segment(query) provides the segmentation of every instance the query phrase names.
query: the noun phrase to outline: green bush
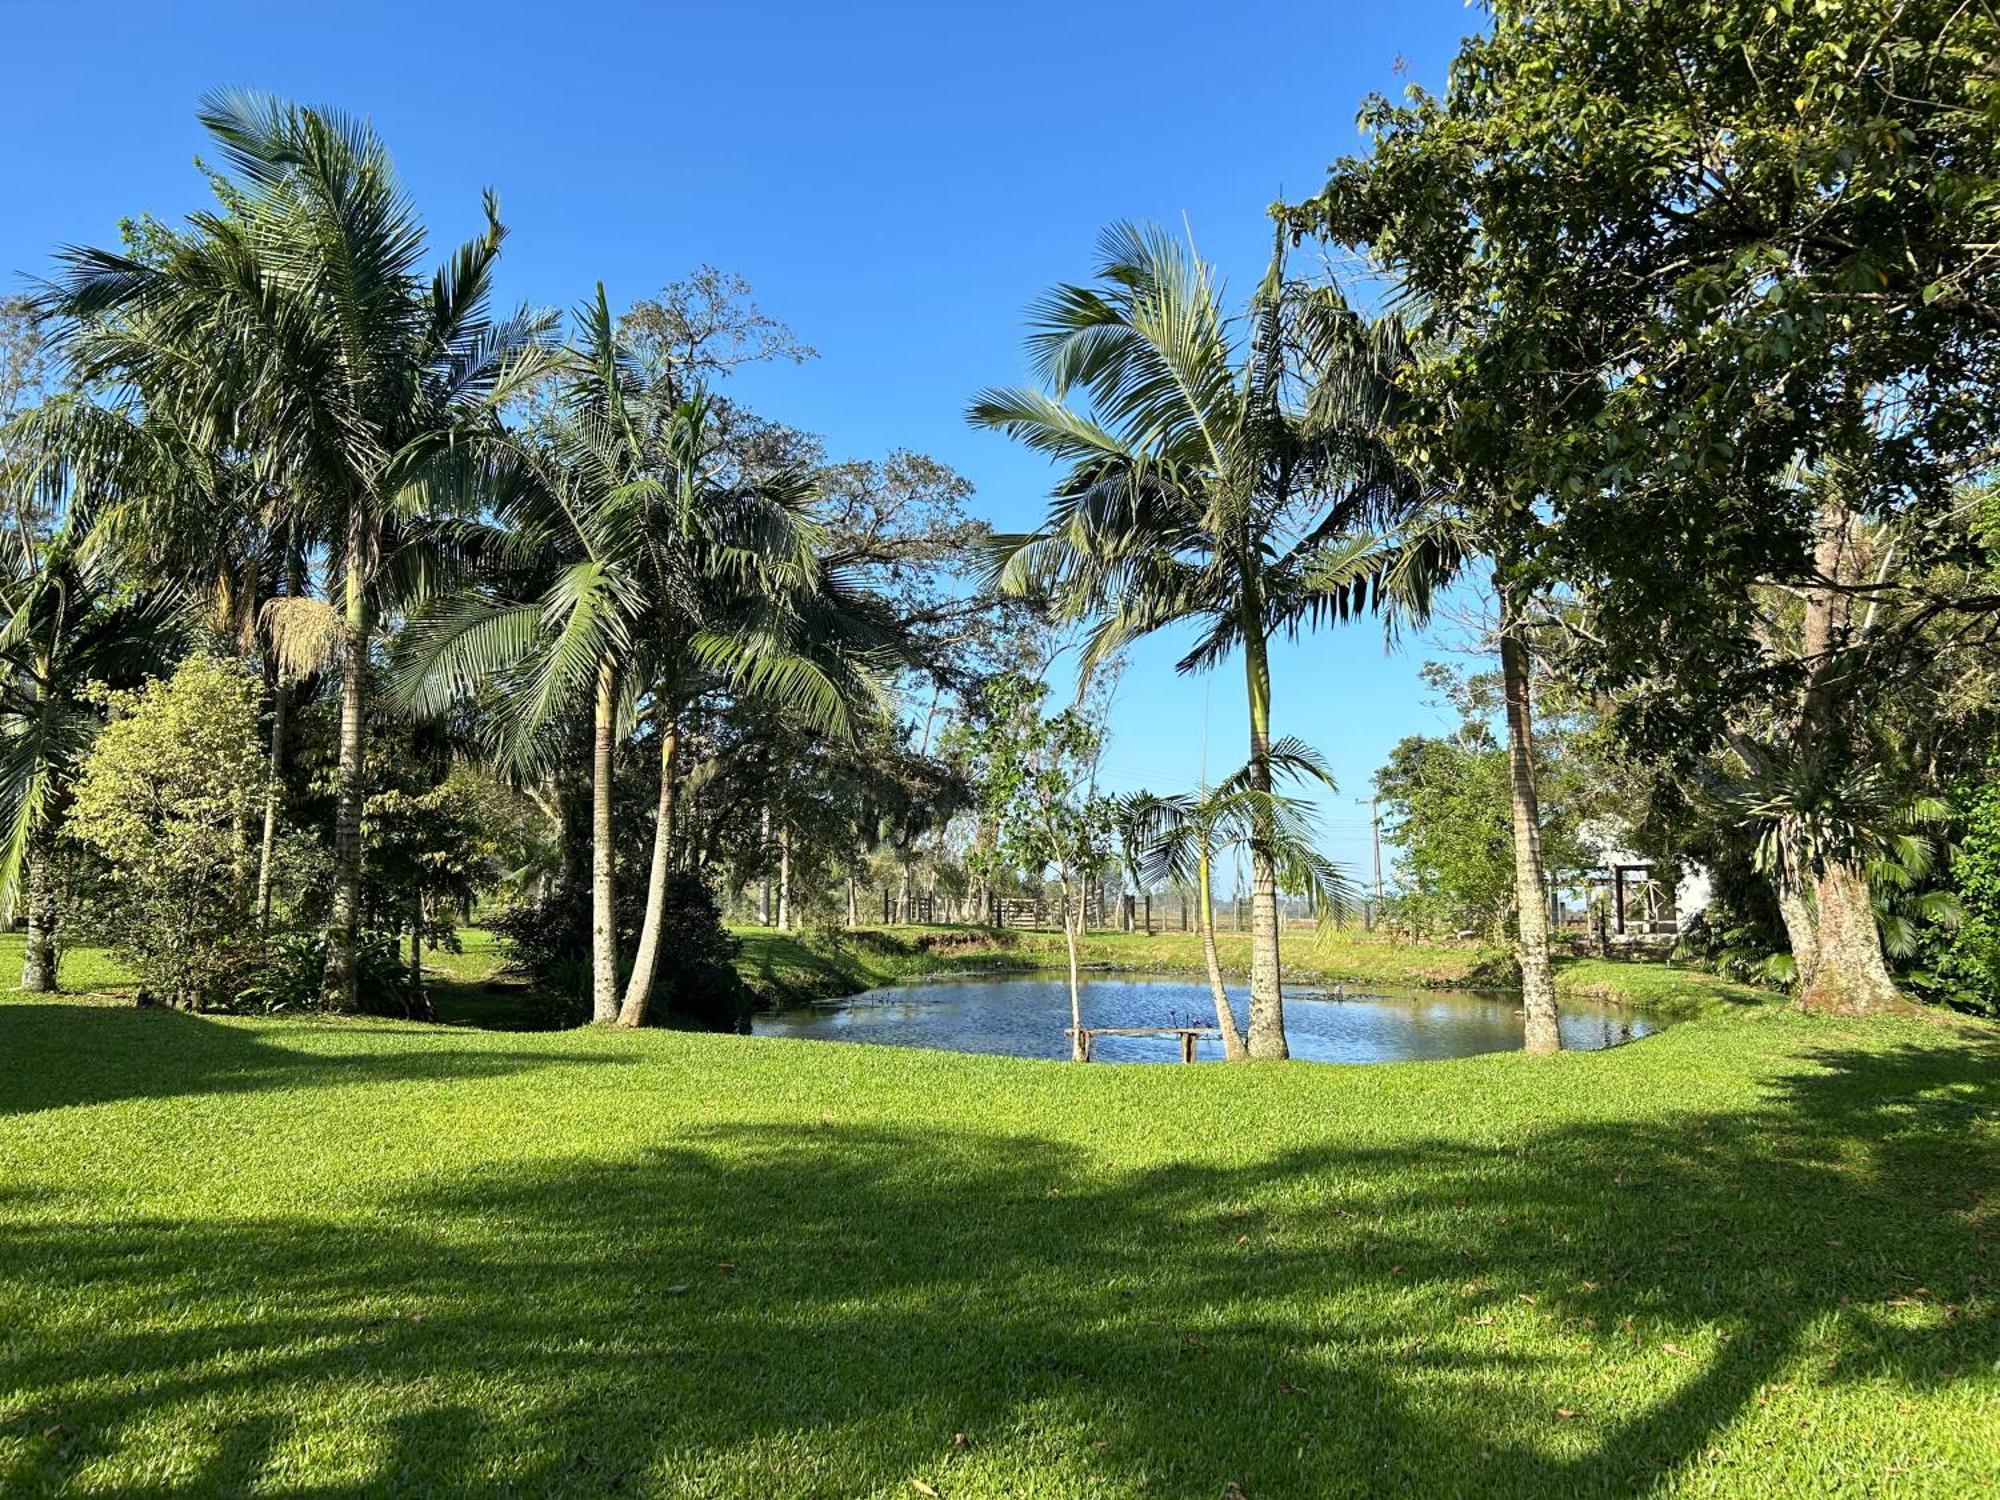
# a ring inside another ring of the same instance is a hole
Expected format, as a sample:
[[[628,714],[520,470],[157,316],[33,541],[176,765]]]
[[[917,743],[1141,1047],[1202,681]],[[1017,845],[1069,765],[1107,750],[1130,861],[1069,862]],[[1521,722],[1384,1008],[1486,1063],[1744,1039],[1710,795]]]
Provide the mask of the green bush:
[[[740,1030],[746,1025],[753,1001],[732,965],[742,946],[725,928],[712,888],[699,876],[683,870],[670,876],[651,1017],[656,1024],[691,1023],[713,1030]],[[532,980],[534,988],[527,1006],[536,1023],[551,1030],[581,1025],[589,1020],[589,889],[581,885],[557,887],[541,898],[515,903],[490,923],[507,944],[510,971]],[[628,960],[636,945],[640,894],[629,881],[617,908],[619,953]]]
[[[256,907],[256,863],[265,777],[258,732],[260,685],[235,664],[199,654],[182,663],[172,676],[131,691],[102,694],[110,715],[75,785],[63,835],[79,853],[77,891],[92,923],[109,936],[111,949],[139,974],[146,995],[161,1003],[195,1010],[231,1006],[251,983],[261,958]]]

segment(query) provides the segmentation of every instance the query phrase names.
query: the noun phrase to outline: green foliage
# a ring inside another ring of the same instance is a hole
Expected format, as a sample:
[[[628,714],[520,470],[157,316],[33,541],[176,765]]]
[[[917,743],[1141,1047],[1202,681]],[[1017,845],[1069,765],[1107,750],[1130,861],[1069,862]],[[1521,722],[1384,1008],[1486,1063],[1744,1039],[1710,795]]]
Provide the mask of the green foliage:
[[[458,916],[495,878],[494,861],[502,846],[488,822],[490,803],[471,774],[460,770],[424,792],[388,788],[368,797],[364,818],[364,910],[368,925],[383,933],[400,932],[419,922],[425,942],[448,943],[456,930]]]
[[[695,1026],[728,1032],[743,1029],[754,999],[734,969],[742,944],[725,929],[713,890],[699,874],[681,869],[669,876],[655,989],[660,1001],[647,1009],[648,1024]],[[587,887],[558,885],[541,896],[515,901],[495,916],[491,925],[505,943],[508,971],[532,981],[527,1010],[538,1028],[561,1029],[583,1025],[591,1019],[589,983],[590,895]],[[640,918],[643,895],[628,882],[617,908],[621,953],[631,953]]]
[[[258,739],[259,685],[239,667],[215,658],[196,654],[163,681],[105,696],[111,716],[78,777],[64,836],[90,856],[89,904],[120,957],[129,961],[157,1000],[198,1010],[233,1004],[260,960],[252,826],[266,786]]]
[[[1101,715],[1081,703],[1045,717],[1046,685],[1019,674],[1006,674],[986,684],[984,720],[975,725],[958,726],[950,737],[947,751],[965,767],[993,836],[992,848],[972,856],[983,873],[1013,870],[1036,882],[1052,874],[1063,889],[1072,924],[1081,922],[1084,881],[1103,864],[1116,844],[1117,801],[1095,791],[1096,768],[1104,737]]]
[[[1374,780],[1383,804],[1383,835],[1398,849],[1397,917],[1418,933],[1468,933],[1496,940],[1504,938],[1514,905],[1514,864],[1512,847],[1508,755],[1487,732],[1465,731],[1446,737],[1410,736],[1399,742]]]
[[[1956,898],[1956,922],[1932,926],[1926,934],[1927,971],[1919,979],[1922,990],[1959,1008],[1987,1014],[2000,1014],[2000,775],[1990,775],[1962,796],[1957,851],[1949,869],[1949,890]]]
[[[1497,673],[1464,674],[1437,663],[1425,663],[1423,677],[1460,715],[1460,725],[1444,736],[1410,736],[1399,742],[1376,775],[1385,839],[1397,849],[1396,915],[1418,934],[1471,935],[1504,942],[1514,921],[1515,889],[1508,754],[1491,725],[1502,703]],[[1540,801],[1544,867],[1558,873],[1597,863],[1597,853],[1584,845],[1585,824],[1628,825],[1632,811],[1607,748],[1601,718],[1586,711],[1556,684],[1545,680],[1537,697],[1536,777]]]

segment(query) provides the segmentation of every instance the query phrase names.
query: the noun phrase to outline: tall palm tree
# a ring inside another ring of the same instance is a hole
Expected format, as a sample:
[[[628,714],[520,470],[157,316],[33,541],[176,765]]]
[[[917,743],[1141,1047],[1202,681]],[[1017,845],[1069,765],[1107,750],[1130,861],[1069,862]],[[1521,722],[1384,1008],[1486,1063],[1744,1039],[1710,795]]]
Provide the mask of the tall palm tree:
[[[527,450],[532,477],[502,510],[514,574],[462,595],[414,624],[402,676],[411,703],[431,711],[491,678],[505,681],[510,712],[499,749],[510,760],[532,759],[551,725],[588,701],[592,723],[592,1019],[641,1024],[649,1006],[670,873],[681,712],[694,695],[715,681],[772,699],[819,730],[848,734],[855,706],[873,696],[871,667],[889,641],[880,617],[819,565],[809,483],[797,472],[731,476],[713,446],[714,426],[704,394],[679,392],[672,371],[648,370],[621,345],[602,285],[579,312],[580,346],[562,383],[554,415]],[[616,944],[613,773],[624,728],[642,712],[656,717],[660,734],[659,798],[644,917],[630,982],[620,1003]]]
[[[75,363],[82,378],[120,383],[181,421],[200,425],[197,446],[231,445],[256,454],[264,472],[283,481],[314,539],[330,547],[343,629],[334,887],[324,985],[326,1003],[345,1009],[355,1004],[366,669],[376,617],[371,592],[384,564],[384,537],[396,518],[475,504],[502,405],[538,382],[552,365],[551,317],[522,310],[498,320],[488,313],[491,279],[505,232],[489,192],[484,230],[427,279],[421,272],[427,237],[378,136],[362,121],[248,92],[206,95],[199,115],[234,174],[219,189],[223,205],[135,254],[71,249],[49,305],[71,321]]]
[[[1254,839],[1264,839],[1278,869],[1278,883],[1286,893],[1311,897],[1316,911],[1342,913],[1358,893],[1348,875],[1318,852],[1315,841],[1316,820],[1310,803],[1294,796],[1254,789],[1247,765],[1219,785],[1176,796],[1138,795],[1127,802],[1123,815],[1136,834],[1144,879],[1194,890],[1197,904],[1197,924],[1226,1061],[1251,1055],[1227,998],[1220,967],[1214,910],[1212,872],[1215,860],[1233,849],[1251,847]],[[1274,778],[1338,789],[1322,756],[1289,735],[1269,747],[1269,766]]]
[[[1033,307],[1027,353],[1046,390],[986,390],[970,406],[973,423],[999,429],[1068,465],[1043,524],[1034,533],[998,539],[997,585],[1004,591],[1049,597],[1063,616],[1098,620],[1083,661],[1086,671],[1138,637],[1187,622],[1202,629],[1179,669],[1205,669],[1242,650],[1250,730],[1246,785],[1263,798],[1271,794],[1271,639],[1354,614],[1374,602],[1373,569],[1385,551],[1376,531],[1392,522],[1411,489],[1379,440],[1385,332],[1353,313],[1331,287],[1310,288],[1285,278],[1282,241],[1243,319],[1227,317],[1213,269],[1159,230],[1122,224],[1105,231],[1096,283],[1059,286]],[[1276,834],[1265,803],[1251,832],[1252,930],[1250,1056],[1286,1056],[1278,935]]]

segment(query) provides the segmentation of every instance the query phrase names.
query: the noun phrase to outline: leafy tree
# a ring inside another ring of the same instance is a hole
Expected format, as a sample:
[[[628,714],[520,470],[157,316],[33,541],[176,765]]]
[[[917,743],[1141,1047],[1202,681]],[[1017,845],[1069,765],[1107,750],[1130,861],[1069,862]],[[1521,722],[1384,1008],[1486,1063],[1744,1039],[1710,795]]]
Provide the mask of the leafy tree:
[[[979,726],[959,726],[953,737],[952,754],[966,766],[995,835],[995,861],[1036,881],[1052,874],[1061,894],[1061,916],[1067,952],[1073,1060],[1085,1058],[1078,956],[1090,879],[1102,864],[1113,841],[1117,812],[1114,800],[1095,792],[1097,765],[1103,741],[1101,717],[1087,705],[1074,705],[1048,717],[1043,712],[1047,686],[1015,673],[989,682],[985,696],[986,716]]]
[[[1664,688],[1629,700],[1631,732],[1659,753],[1697,757],[1740,705],[1781,698],[1788,711],[1767,746],[1797,749],[1840,784],[1851,753],[1854,600],[1868,589],[1856,525],[1892,514],[1938,515],[1992,448],[1995,307],[2000,206],[1984,188],[2000,165],[2000,138],[1991,128],[1993,17],[1943,0],[1792,6],[1753,0],[1515,0],[1495,6],[1491,31],[1464,43],[1445,93],[1369,104],[1370,155],[1338,162],[1321,197],[1289,213],[1293,226],[1367,248],[1415,310],[1428,352],[1408,379],[1407,451],[1474,496],[1510,543],[1503,571],[1521,587],[1561,578],[1583,588],[1599,686]],[[1832,846],[1786,913],[1810,1002],[1863,1008],[1893,999],[1864,875]],[[1801,591],[1796,652],[1773,655],[1755,627],[1757,588],[1768,583]],[[1943,607],[1991,610],[2000,599],[1972,593]]]
[[[248,833],[265,787],[258,728],[260,690],[257,681],[232,663],[197,653],[171,674],[142,688],[107,694],[110,719],[78,775],[63,836],[94,856],[93,907],[118,954],[134,966],[146,988],[163,1003],[189,1009],[226,1008],[247,985],[263,954],[255,914],[255,870]]]
[[[1963,791],[1959,813],[1958,849],[1950,867],[1949,892],[1954,899],[1957,920],[1932,928],[1929,970],[1923,976],[1923,989],[1959,1007],[1988,1014],[2000,1013],[2000,775],[1989,774]]]
[[[456,948],[456,914],[492,884],[497,845],[485,820],[480,798],[466,773],[457,773],[420,792],[392,786],[370,793],[363,829],[365,854],[364,915],[370,930],[386,933],[408,930],[410,992],[422,1009],[422,948],[426,941]]]
[[[1275,257],[1240,326],[1230,322],[1212,269],[1157,230],[1119,224],[1103,234],[1098,281],[1055,288],[1031,313],[1030,360],[1048,390],[989,390],[976,399],[969,415],[1069,465],[1040,529],[1002,540],[996,581],[1006,591],[1051,598],[1060,616],[1097,621],[1083,659],[1086,672],[1141,635],[1195,621],[1204,632],[1179,668],[1208,668],[1241,649],[1250,722],[1249,785],[1270,794],[1271,687],[1268,642],[1364,608],[1378,545],[1371,530],[1393,515],[1407,497],[1403,478],[1376,441],[1380,357],[1378,334],[1328,288],[1308,289],[1286,279],[1281,256]],[[1285,1057],[1275,858],[1267,828],[1250,845],[1252,880],[1251,1055]]]

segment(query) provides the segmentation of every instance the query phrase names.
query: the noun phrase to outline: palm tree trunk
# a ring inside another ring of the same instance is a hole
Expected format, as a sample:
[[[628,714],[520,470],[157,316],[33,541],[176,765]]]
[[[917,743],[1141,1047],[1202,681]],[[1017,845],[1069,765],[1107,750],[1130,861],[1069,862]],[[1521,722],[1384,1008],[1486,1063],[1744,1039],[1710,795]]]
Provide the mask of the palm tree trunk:
[[[29,836],[25,853],[26,873],[25,911],[26,933],[20,989],[29,993],[54,993],[58,986],[55,934],[56,914],[50,863],[54,839],[44,823],[38,822]]]
[[[1207,974],[1216,1011],[1226,1062],[1243,1060],[1250,1055],[1229,1003],[1221,973],[1217,948],[1213,906],[1209,855],[1205,847],[1199,855],[1197,871],[1200,935]]]
[[[344,645],[334,841],[334,888],[322,989],[322,1003],[334,1010],[353,1010],[358,1002],[357,944],[360,908],[361,839],[364,793],[364,695],[369,633],[364,571],[367,560],[363,505],[357,500],[350,508],[347,539]]]
[[[274,683],[267,784],[257,878],[258,929],[260,936],[268,932],[272,898],[274,855],[279,815],[290,692],[281,674]]]
[[[1283,1016],[1275,863],[1272,856],[1268,809],[1256,810],[1250,842],[1251,878],[1251,934],[1248,1056],[1259,1059],[1282,1059],[1289,1056]],[[1249,786],[1256,792],[1267,794],[1272,790],[1269,760],[1270,732],[1270,675],[1261,622],[1246,619],[1245,647],[1250,726]]]
[[[764,863],[768,858],[771,842],[771,821],[770,808],[767,802],[761,810],[760,823],[759,864],[764,870],[761,880],[759,899],[758,919],[761,926],[768,928],[772,926],[772,881],[768,866]]]
[[[1515,874],[1517,958],[1522,978],[1526,1052],[1548,1054],[1561,1050],[1556,998],[1549,952],[1547,911],[1543,899],[1545,884],[1539,837],[1539,809],[1533,757],[1532,722],[1528,655],[1515,603],[1503,584],[1500,652],[1505,697]]]
[[[793,914],[791,829],[788,819],[781,823],[778,835],[779,857],[777,904],[777,926],[780,931],[791,931]]]
[[[616,1021],[619,1013],[615,908],[615,855],[613,823],[617,691],[615,668],[607,659],[599,665],[594,718],[592,808],[592,1018],[594,1022]]]
[[[634,1027],[644,1024],[657,969],[672,863],[672,840],[675,815],[676,777],[680,730],[672,709],[668,708],[662,727],[660,782],[654,842],[648,880],[645,914],[618,1022],[621,1026]]]

